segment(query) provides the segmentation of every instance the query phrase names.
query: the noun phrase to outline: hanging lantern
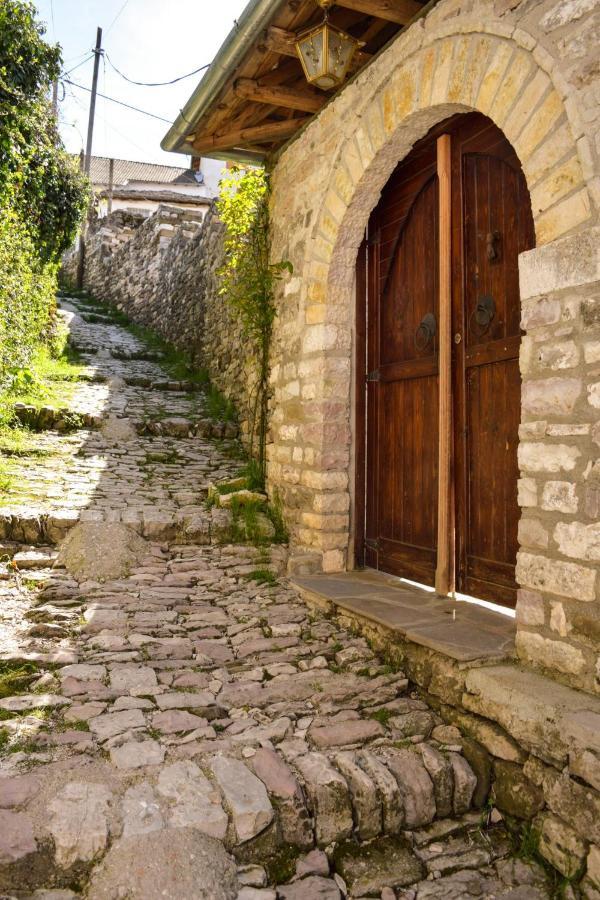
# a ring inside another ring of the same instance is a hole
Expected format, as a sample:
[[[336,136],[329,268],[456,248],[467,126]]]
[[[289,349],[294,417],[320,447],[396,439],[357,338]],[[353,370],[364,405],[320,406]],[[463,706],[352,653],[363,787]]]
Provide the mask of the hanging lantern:
[[[324,9],[325,15],[322,23],[300,34],[295,44],[307,81],[324,90],[329,90],[339,87],[345,80],[355,50],[360,46],[360,42],[340,29],[330,24],[328,20],[328,9],[335,0],[317,0],[318,4]]]

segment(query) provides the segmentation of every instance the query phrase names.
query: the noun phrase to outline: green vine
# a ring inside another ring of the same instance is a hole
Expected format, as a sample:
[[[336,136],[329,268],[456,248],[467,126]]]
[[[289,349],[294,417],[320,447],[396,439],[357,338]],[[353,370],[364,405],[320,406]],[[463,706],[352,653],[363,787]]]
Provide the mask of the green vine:
[[[260,482],[264,485],[266,473],[266,443],[268,423],[269,383],[271,341],[276,311],[274,292],[276,282],[282,278],[285,272],[293,272],[290,261],[270,262],[269,177],[265,169],[232,167],[221,181],[218,211],[225,228],[225,262],[219,271],[220,293],[237,313],[241,322],[244,334],[249,340],[256,367],[256,383],[251,401],[249,444],[249,456],[257,461]]]

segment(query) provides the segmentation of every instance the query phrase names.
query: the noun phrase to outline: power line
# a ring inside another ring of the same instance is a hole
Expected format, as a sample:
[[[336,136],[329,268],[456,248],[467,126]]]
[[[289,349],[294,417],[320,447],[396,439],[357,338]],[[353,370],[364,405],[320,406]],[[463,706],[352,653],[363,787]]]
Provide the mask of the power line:
[[[78,68],[88,62],[94,56],[94,52],[92,51],[83,60],[67,71],[63,73],[62,78],[74,72]]]
[[[129,0],[125,0],[125,1],[122,5],[114,18],[106,30],[107,35],[121,15],[128,4]]]
[[[167,86],[176,83],[200,72],[210,67],[211,63],[206,64],[192,71],[169,81],[154,83],[149,83],[133,80],[120,71],[110,58],[108,54],[105,55],[110,65],[118,75],[128,82],[135,85],[142,86]]]
[[[152,113],[126,103],[104,94],[98,92],[97,95],[109,101],[129,109],[169,124],[173,124],[171,120],[156,115]],[[66,83],[85,91],[91,94],[91,89],[65,78],[64,80]]]

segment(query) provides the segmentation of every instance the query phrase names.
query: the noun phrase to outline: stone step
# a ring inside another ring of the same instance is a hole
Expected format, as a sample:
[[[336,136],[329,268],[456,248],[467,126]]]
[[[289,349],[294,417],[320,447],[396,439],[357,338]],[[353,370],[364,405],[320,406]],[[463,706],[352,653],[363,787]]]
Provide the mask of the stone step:
[[[91,508],[58,510],[51,512],[4,509],[0,511],[0,541],[34,546],[59,544],[71,528],[79,522],[104,522],[125,524],[149,541],[164,542],[200,546],[231,543],[231,515],[228,510],[208,510],[201,506],[163,512],[158,509],[146,510],[111,508]],[[266,530],[265,541],[269,538],[270,530]]]
[[[43,406],[39,407],[30,404],[16,403],[13,408],[14,415],[21,424],[37,432],[49,430],[54,430],[62,433],[87,428],[95,430],[100,428],[104,418],[101,413],[81,412],[64,407]]]
[[[145,376],[125,376],[124,380],[126,384],[148,390],[167,392],[180,392],[187,393],[200,392],[204,390],[203,386],[194,382],[183,380],[158,380]]]
[[[177,439],[196,437],[204,439],[228,439],[233,440],[238,437],[239,431],[237,423],[217,421],[205,418],[195,419],[174,416],[158,419],[145,419],[136,423],[136,431],[141,435],[167,436]]]
[[[143,349],[133,350],[115,347],[110,349],[111,354],[113,358],[123,361],[136,360],[141,360],[153,362],[159,362],[165,359],[165,354],[160,351],[155,351],[148,349]]]

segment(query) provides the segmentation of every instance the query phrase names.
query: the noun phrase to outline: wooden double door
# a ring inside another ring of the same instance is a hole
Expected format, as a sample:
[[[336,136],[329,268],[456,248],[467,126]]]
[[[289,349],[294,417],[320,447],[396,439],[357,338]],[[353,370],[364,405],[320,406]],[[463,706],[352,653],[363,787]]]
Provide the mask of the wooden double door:
[[[519,161],[502,132],[488,119],[476,113],[456,116],[429,133],[393,173],[370,220],[367,237],[359,253],[357,273],[357,317],[358,351],[357,408],[360,444],[357,471],[357,562],[430,585],[435,583],[441,540],[445,545],[449,589],[508,605],[515,604],[516,589],[514,573],[517,548],[517,449],[520,412],[518,254],[534,246],[534,229],[529,195]],[[445,189],[440,191],[440,139],[446,142]],[[448,409],[440,419],[440,384],[444,388]],[[445,524],[440,531],[439,502],[445,505]],[[440,465],[446,473],[441,497],[439,491]],[[445,380],[440,377],[440,358],[444,366]]]

